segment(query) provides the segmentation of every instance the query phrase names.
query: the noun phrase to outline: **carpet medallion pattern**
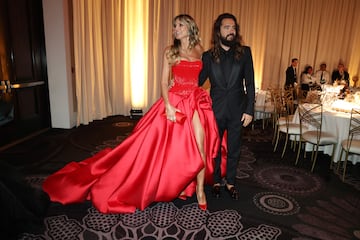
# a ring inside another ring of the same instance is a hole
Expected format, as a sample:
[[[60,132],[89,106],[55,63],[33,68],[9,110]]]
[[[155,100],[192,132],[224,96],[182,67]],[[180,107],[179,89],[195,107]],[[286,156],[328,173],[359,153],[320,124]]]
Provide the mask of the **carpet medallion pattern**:
[[[116,127],[124,128],[125,127],[133,127],[134,125],[134,123],[132,122],[117,122],[113,123],[113,126]]]
[[[284,216],[287,215],[293,215],[298,213],[300,208],[299,205],[295,199],[291,197],[284,194],[273,192],[260,192],[255,195],[253,199],[255,205],[260,209],[265,212],[276,215],[280,215]]]
[[[302,169],[293,167],[285,166],[280,166],[275,165],[256,169],[254,175],[255,179],[261,184],[271,189],[282,192],[285,192],[289,194],[307,195],[319,191],[323,185],[322,180],[317,176],[309,172]]]
[[[42,235],[26,234],[22,236],[21,240],[50,239],[133,239],[202,239],[241,239],[245,240],[262,239],[275,240],[280,236],[281,232],[279,228],[264,224],[254,227],[250,227],[245,229],[241,221],[241,216],[236,210],[228,210],[212,212],[199,210],[196,203],[185,205],[179,209],[172,203],[158,203],[142,211],[137,211],[133,214],[102,214],[92,207],[89,207],[85,216],[79,221],[70,218],[66,215],[49,216],[45,220],[46,229]]]

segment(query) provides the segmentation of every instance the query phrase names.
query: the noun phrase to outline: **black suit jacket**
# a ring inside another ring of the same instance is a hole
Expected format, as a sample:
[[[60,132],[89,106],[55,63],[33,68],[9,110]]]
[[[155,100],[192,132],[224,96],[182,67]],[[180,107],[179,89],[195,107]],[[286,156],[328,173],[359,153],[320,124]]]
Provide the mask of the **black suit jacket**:
[[[339,71],[340,70],[334,70],[332,74],[332,81],[333,83],[338,80],[341,80],[342,78],[346,81],[349,86],[349,79],[350,77],[348,72],[346,71],[345,70],[343,74],[344,76],[342,77],[341,75]]]
[[[297,77],[292,66],[289,66],[286,71],[286,76],[285,87],[294,87],[294,83],[297,82]]]
[[[244,112],[253,116],[254,112],[255,90],[253,63],[252,56],[250,47],[245,46],[243,55],[241,57],[238,61],[234,60],[233,66],[227,82],[226,81],[220,63],[216,63],[213,59],[209,51],[205,52],[202,57],[203,63],[203,68],[199,76],[199,86],[203,85],[206,80],[209,79],[211,86],[210,93],[213,103],[213,110],[217,119],[229,116],[232,118],[237,118],[241,119],[242,115]]]

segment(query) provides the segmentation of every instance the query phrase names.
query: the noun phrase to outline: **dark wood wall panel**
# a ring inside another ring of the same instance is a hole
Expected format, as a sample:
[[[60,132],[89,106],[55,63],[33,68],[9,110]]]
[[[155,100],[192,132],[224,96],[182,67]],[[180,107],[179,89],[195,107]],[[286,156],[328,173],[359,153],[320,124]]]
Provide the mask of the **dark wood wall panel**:
[[[0,131],[2,135],[0,138],[0,148],[11,143],[27,136],[51,127],[50,109],[47,74],[43,16],[42,7],[42,0],[0,0],[0,28],[0,54],[5,55],[0,58],[4,59],[7,73],[5,74],[0,74],[0,81],[8,80],[7,85],[9,87],[5,93],[0,90],[0,105],[12,106],[14,114],[11,120],[0,124]],[[3,78],[6,75],[8,79]]]
[[[36,118],[39,113],[38,109],[36,105],[36,101],[29,101],[29,99],[36,99],[36,91],[33,91],[35,90],[28,88],[30,89],[20,89],[16,91],[16,94],[18,102],[18,117],[23,120],[27,119]]]
[[[31,29],[29,25],[30,24],[28,14],[28,2],[25,0],[13,0],[8,2],[8,13],[11,20],[9,24],[9,30],[10,38],[12,45],[12,62],[12,70],[15,75],[13,81],[16,82],[21,81],[32,80],[32,51],[30,33]]]

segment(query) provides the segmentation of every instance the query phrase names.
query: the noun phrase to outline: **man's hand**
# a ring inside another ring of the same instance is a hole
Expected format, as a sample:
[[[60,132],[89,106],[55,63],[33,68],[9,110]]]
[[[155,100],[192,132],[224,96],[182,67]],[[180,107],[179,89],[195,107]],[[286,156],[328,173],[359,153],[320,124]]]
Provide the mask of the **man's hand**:
[[[248,114],[244,113],[241,119],[242,122],[243,120],[243,126],[246,127],[252,122],[253,118],[253,116]]]

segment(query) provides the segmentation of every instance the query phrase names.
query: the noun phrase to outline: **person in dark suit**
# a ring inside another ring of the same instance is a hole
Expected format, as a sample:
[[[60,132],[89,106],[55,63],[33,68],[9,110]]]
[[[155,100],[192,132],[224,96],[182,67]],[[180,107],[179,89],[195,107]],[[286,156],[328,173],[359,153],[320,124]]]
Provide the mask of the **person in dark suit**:
[[[210,94],[213,102],[212,106],[219,130],[220,140],[222,141],[225,131],[227,136],[226,177],[226,189],[234,200],[239,198],[238,191],[235,185],[236,170],[240,155],[241,137],[242,127],[248,126],[251,122],[253,118],[255,93],[254,75],[252,55],[250,47],[242,45],[242,39],[239,33],[239,25],[234,15],[225,12],[216,18],[213,28],[212,42],[213,46],[203,54],[203,68],[199,75],[199,86],[203,85],[208,78],[211,85]],[[215,160],[213,193],[216,197],[220,197],[220,188],[222,179],[221,172],[221,147]]]
[[[291,65],[286,69],[286,74],[285,89],[294,88],[296,87],[297,83],[297,73],[296,69],[298,65],[298,60],[297,58],[293,58],[291,61]]]
[[[345,81],[348,87],[350,83],[349,81],[350,77],[348,72],[345,69],[345,68],[344,64],[340,63],[339,64],[337,69],[333,71],[332,76],[332,80],[333,84],[335,82],[342,83],[340,82]]]

